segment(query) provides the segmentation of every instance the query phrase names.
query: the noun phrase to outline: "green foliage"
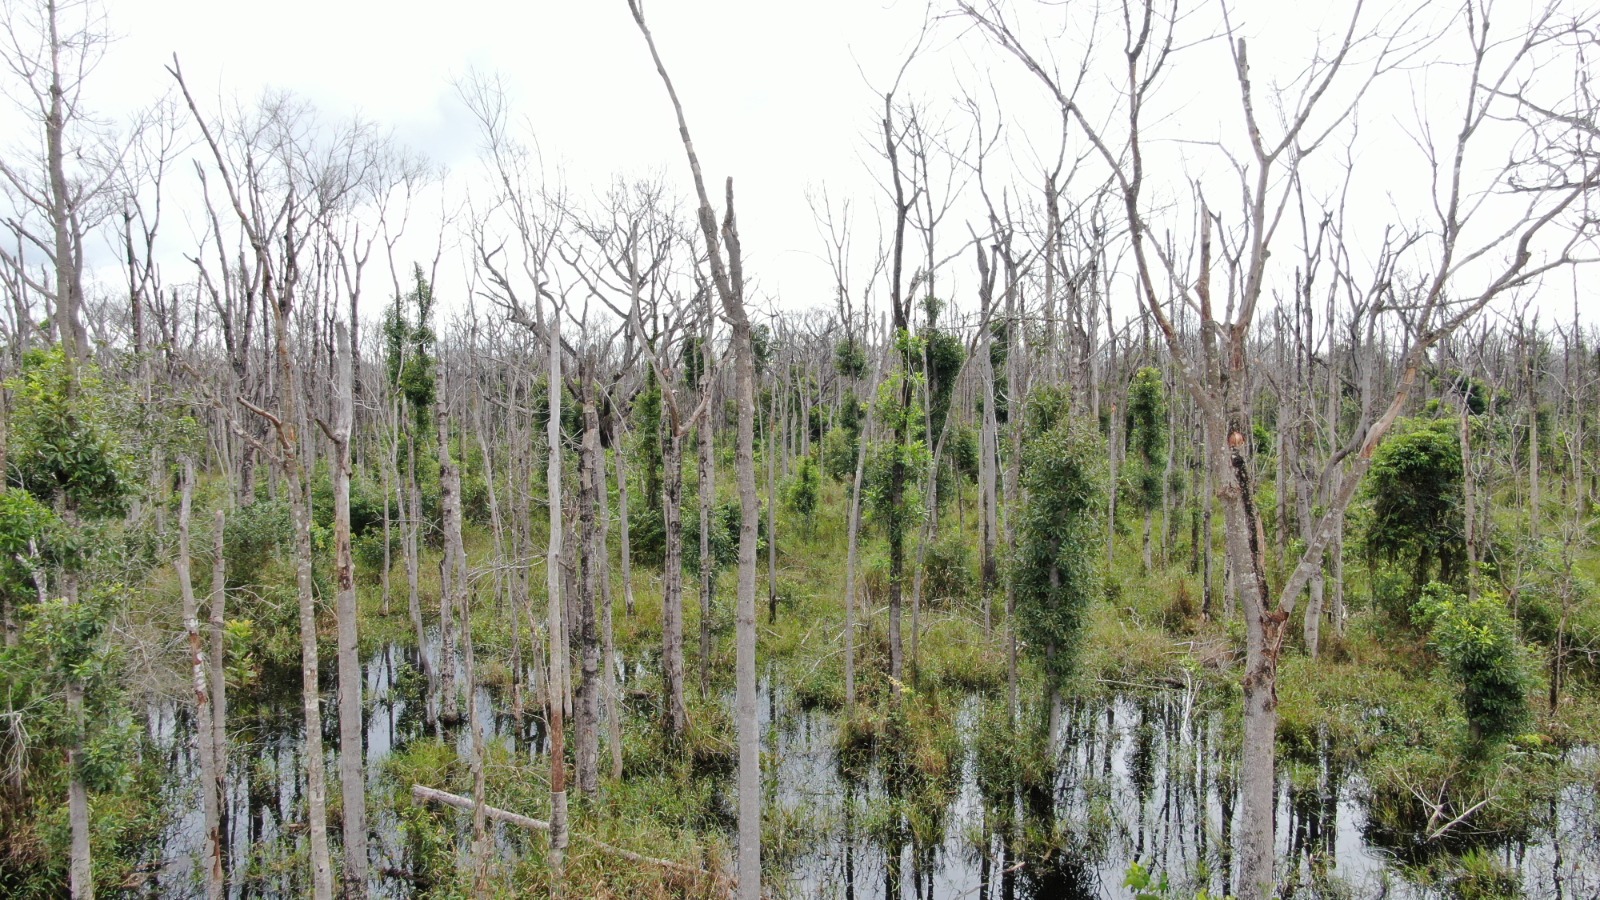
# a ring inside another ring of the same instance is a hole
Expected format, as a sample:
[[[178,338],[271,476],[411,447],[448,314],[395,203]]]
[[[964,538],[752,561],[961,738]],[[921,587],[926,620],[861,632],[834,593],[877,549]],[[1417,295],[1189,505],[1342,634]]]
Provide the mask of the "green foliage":
[[[659,567],[664,563],[665,549],[665,519],[658,496],[655,506],[644,504],[629,507],[630,551],[635,562]]]
[[[61,502],[90,518],[123,514],[132,491],[134,459],[130,439],[131,426],[136,419],[132,394],[122,383],[102,381],[94,364],[80,362],[75,376],[60,346],[29,352],[24,358],[21,374],[6,383],[14,393],[8,448],[12,481],[46,504]]]
[[[975,481],[978,476],[980,446],[978,430],[971,425],[959,425],[951,428],[948,433],[944,455],[955,472],[967,478]]]
[[[1184,893],[1178,893],[1165,872],[1159,873],[1153,868],[1148,868],[1136,860],[1129,864],[1125,872],[1124,886],[1132,891],[1133,900],[1176,900],[1190,895]],[[1201,889],[1192,895],[1195,900],[1213,900],[1213,896],[1207,889]],[[1215,900],[1228,900],[1218,896]]]
[[[426,414],[436,398],[436,364],[434,357],[435,335],[431,326],[431,312],[434,302],[433,291],[419,264],[414,269],[414,286],[412,291],[401,297],[396,297],[386,313],[383,328],[386,370],[390,385],[397,389],[413,413],[415,425],[419,433],[426,433]]]
[[[29,883],[61,884],[68,841],[64,810],[69,772],[66,750],[80,748],[77,773],[91,793],[114,795],[95,799],[97,835],[101,831],[103,806],[107,810],[106,827],[119,818],[118,805],[132,803],[127,812],[137,818],[145,818],[145,801],[115,795],[128,790],[141,759],[136,747],[139,728],[130,714],[121,685],[121,659],[108,638],[110,621],[126,603],[128,592],[123,585],[111,583],[81,589],[78,601],[56,597],[28,607],[15,646],[0,648],[0,719],[24,725],[20,730],[13,726],[5,743],[12,774],[7,779],[8,790],[0,793],[0,819],[16,825],[0,831],[0,888],[26,897]],[[70,715],[65,697],[70,689],[82,697],[82,722]],[[97,859],[97,870],[111,872],[123,868],[121,859]]]
[[[1011,574],[1016,587],[1017,607],[1022,632],[1030,645],[1045,652],[1045,671],[1053,686],[1062,687],[1075,671],[1077,646],[1087,620],[1091,600],[1100,590],[1094,563],[1104,495],[1103,451],[1094,433],[1070,417],[1066,395],[1049,388],[1036,391],[1029,405],[1022,477],[1027,499],[1019,517],[1018,542]]]
[[[1136,373],[1130,385],[1127,408],[1128,426],[1128,451],[1131,463],[1128,474],[1137,508],[1142,512],[1155,508],[1161,501],[1166,453],[1167,427],[1167,402],[1161,373],[1153,367],[1144,367]]]
[[[226,520],[224,528],[224,553],[227,564],[226,571],[229,587],[237,587],[258,584],[262,572],[280,551],[288,545],[292,537],[292,519],[287,501],[258,500],[233,512]]]
[[[1263,423],[1257,421],[1252,424],[1253,451],[1256,456],[1265,457],[1271,454],[1272,446],[1272,434]]]
[[[801,456],[798,461],[794,472],[785,491],[785,500],[792,509],[805,520],[808,530],[813,529],[815,522],[815,513],[820,499],[820,474],[815,462],[810,456]]]
[[[1451,419],[1429,420],[1401,420],[1394,434],[1375,451],[1364,489],[1372,505],[1372,516],[1364,539],[1367,551],[1377,557],[1392,560],[1404,557],[1413,561],[1414,598],[1432,574],[1435,559],[1439,564],[1439,581],[1451,582],[1460,575],[1458,563],[1465,550],[1459,519],[1463,474],[1456,420]]]
[[[696,335],[685,339],[683,344],[681,366],[685,381],[690,390],[698,392],[703,380],[710,372],[713,362],[712,356],[705,337]]]
[[[737,563],[742,512],[738,498],[731,498],[712,507],[709,523],[708,534],[713,570],[720,570]],[[699,524],[697,511],[693,516],[683,516],[683,564],[687,570],[696,573],[700,571]],[[758,531],[764,531],[764,517],[758,526]]]
[[[901,441],[887,440],[875,442],[869,450],[865,485],[866,507],[872,520],[888,533],[891,543],[903,542],[907,530],[917,521],[922,513],[920,490],[911,474],[924,471],[930,458],[924,438],[924,419],[915,388],[921,377],[912,374],[909,392],[905,373],[896,369],[880,386],[877,402],[878,416],[886,434],[901,436]],[[914,357],[920,346],[918,339],[902,334],[900,346]],[[901,485],[900,497],[896,498],[893,489],[898,475]],[[911,401],[903,402],[902,393],[909,393]]]
[[[564,385],[561,391],[561,420],[560,425],[561,439],[567,447],[580,446],[584,427],[581,404],[576,396]],[[543,445],[549,417],[549,394],[547,377],[534,380],[530,390],[529,403],[530,420],[539,445]]]
[[[1471,848],[1455,861],[1453,876],[1448,880],[1451,896],[1460,900],[1519,900],[1524,896],[1518,874],[1501,864],[1494,854],[1481,848]]]
[[[771,327],[765,323],[752,325],[751,336],[752,352],[755,369],[758,375],[765,373],[776,349],[777,342],[774,338]]]
[[[849,481],[853,479],[856,463],[858,440],[856,433],[847,428],[835,427],[824,435],[821,447],[822,468],[829,477],[837,481]]]
[[[930,325],[922,331],[922,356],[914,359],[925,379],[928,393],[929,439],[936,440],[943,430],[948,413],[956,380],[965,359],[965,347],[956,335],[938,330],[933,324],[930,316]],[[928,298],[930,303],[937,302],[932,298]]]
[[[33,579],[35,570],[57,565],[70,553],[71,536],[50,508],[41,503],[31,494],[21,491],[0,491],[0,597],[11,602],[37,596]]]
[[[1432,378],[1434,386],[1441,391],[1447,391],[1452,394],[1465,397],[1469,416],[1480,416],[1488,411],[1492,397],[1490,388],[1482,381],[1457,370]]]
[[[381,532],[384,517],[385,499],[379,487],[366,478],[357,476],[350,480],[350,522],[352,538],[358,538],[375,530]],[[332,529],[334,516],[334,500],[331,476],[327,465],[324,460],[318,464],[316,474],[312,481],[312,522],[321,529]],[[381,552],[381,541],[378,546]]]
[[[1167,875],[1163,872],[1158,877],[1150,870],[1137,861],[1130,863],[1125,875],[1124,887],[1132,889],[1134,900],[1162,900],[1169,895],[1170,885]]]
[[[634,445],[635,471],[641,472],[640,479],[645,507],[660,516],[662,497],[663,465],[662,428],[663,400],[660,385],[655,376],[653,367],[646,370],[646,387],[634,403]]]
[[[958,532],[952,530],[945,533],[927,548],[924,560],[925,592],[930,604],[941,600],[966,600],[975,590],[977,578],[968,541]]]
[[[853,379],[859,379],[865,375],[867,367],[867,356],[864,348],[858,340],[850,339],[839,342],[835,347],[834,356],[835,366],[842,377]]]
[[[1413,611],[1415,621],[1431,633],[1431,642],[1461,687],[1461,698],[1474,741],[1497,742],[1517,734],[1530,718],[1527,699],[1531,676],[1516,637],[1516,625],[1500,597],[1486,593],[1471,602],[1441,583],[1428,584]]]
[[[991,323],[990,361],[994,379],[994,396],[996,420],[1000,424],[1008,424],[1010,417],[1010,393],[1009,376],[1006,365],[1010,350],[1011,325],[1006,321],[998,320]],[[982,398],[979,402],[979,411],[982,412]]]

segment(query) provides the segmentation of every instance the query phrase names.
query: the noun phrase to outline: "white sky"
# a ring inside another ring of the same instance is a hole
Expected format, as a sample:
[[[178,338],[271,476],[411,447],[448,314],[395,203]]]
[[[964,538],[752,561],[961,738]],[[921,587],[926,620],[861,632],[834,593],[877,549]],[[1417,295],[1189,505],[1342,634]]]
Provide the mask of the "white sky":
[[[578,197],[603,188],[613,176],[663,172],[687,193],[686,169],[669,105],[623,0],[417,3],[374,0],[280,0],[268,5],[222,0],[118,0],[108,5],[111,31],[119,36],[86,89],[91,107],[113,117],[148,103],[171,85],[163,67],[176,52],[201,104],[251,99],[267,88],[287,89],[310,100],[329,118],[358,114],[392,128],[397,138],[452,170],[453,189],[466,190],[478,170],[476,125],[454,91],[454,79],[473,68],[502,75],[548,161],[557,164]],[[722,176],[734,176],[747,263],[763,294],[791,310],[832,304],[832,283],[805,191],[821,186],[856,203],[857,272],[862,275],[886,205],[872,178],[887,170],[875,154],[878,102],[873,88],[887,86],[924,18],[922,0],[814,0],[805,4],[731,0],[651,0],[646,7],[659,47],[675,79],[708,178],[719,198]],[[1053,156],[1059,125],[1039,89],[1010,59],[997,59],[960,25],[945,23],[908,75],[905,97],[925,99],[961,129],[967,121],[953,102],[964,89],[988,100],[991,88],[1003,97],[1012,161],[1034,185],[1038,169],[1027,145]],[[1182,55],[1163,89],[1152,146],[1157,196],[1183,198],[1190,179],[1200,179],[1212,196],[1236,190],[1214,149],[1158,139],[1207,140],[1238,133],[1238,101],[1223,44],[1213,42]],[[1403,126],[1417,117],[1399,77],[1365,105],[1357,158],[1359,225],[1372,229],[1423,215],[1427,177]],[[1333,35],[1348,4],[1250,1],[1236,4],[1235,23],[1252,38],[1251,56],[1258,87],[1292,76],[1319,35]],[[983,228],[976,200],[953,213],[943,229],[946,254],[966,240],[968,219]],[[964,257],[942,276],[941,289],[968,306],[973,265]],[[1452,71],[1429,72],[1421,102],[1448,111],[1455,95],[1426,93]],[[1219,21],[1216,3],[1201,4],[1189,35],[1205,34]],[[1551,287],[1565,297],[1552,308],[1571,310],[1571,278]],[[431,254],[432,235],[418,242],[417,255]],[[1171,221],[1182,231],[1190,220],[1180,213]],[[1507,19],[1527,14],[1519,0]]]

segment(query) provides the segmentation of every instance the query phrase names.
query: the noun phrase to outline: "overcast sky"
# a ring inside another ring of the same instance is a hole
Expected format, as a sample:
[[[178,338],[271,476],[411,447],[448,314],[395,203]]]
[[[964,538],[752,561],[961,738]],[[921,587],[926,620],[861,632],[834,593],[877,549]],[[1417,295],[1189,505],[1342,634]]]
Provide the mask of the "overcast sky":
[[[387,0],[279,0],[269,5],[211,0],[117,0],[107,6],[115,41],[86,90],[92,107],[114,117],[145,104],[171,86],[163,67],[176,52],[201,103],[252,99],[268,88],[289,90],[312,101],[326,117],[360,115],[392,129],[397,138],[452,170],[455,187],[468,189],[478,169],[479,136],[454,84],[471,69],[503,76],[547,160],[578,196],[602,188],[613,176],[664,173],[687,191],[686,168],[668,103],[623,1],[494,3],[483,0],[416,3]],[[813,0],[804,4],[729,0],[651,0],[646,7],[659,46],[677,84],[709,180],[735,177],[747,262],[765,296],[792,310],[832,304],[831,281],[805,192],[825,185],[832,196],[856,199],[858,235],[872,245],[885,204],[873,178],[885,170],[875,151],[879,89],[889,85],[926,16],[923,0]],[[926,99],[959,130],[968,126],[954,102],[962,92],[1000,100],[1007,117],[1008,163],[1036,185],[1038,151],[1053,156],[1059,128],[1036,83],[949,21],[937,29],[908,75],[905,96]],[[1359,221],[1372,228],[1424,213],[1426,179],[1395,162],[1413,147],[1417,114],[1449,113],[1455,94],[1429,95],[1432,74],[1393,80],[1384,95],[1365,101],[1363,131],[1348,153],[1362,172]],[[1175,140],[1151,143],[1169,190],[1213,178],[1225,157],[1199,144],[1238,130],[1238,94],[1229,77],[1225,43],[1214,41],[1182,55],[1152,117]],[[1252,38],[1251,59],[1260,84],[1286,81],[1301,69],[1318,39],[1338,33],[1347,3],[1235,3],[1233,23]],[[967,238],[966,219],[981,215],[976,205],[959,208],[944,229],[950,250]],[[1216,4],[1202,4],[1187,34],[1204,35],[1220,26]],[[949,269],[944,289],[962,296],[973,277],[964,260]],[[1066,49],[1076,37],[1070,27],[1048,36]],[[1562,284],[1565,299],[1553,308],[1571,310],[1571,286]]]

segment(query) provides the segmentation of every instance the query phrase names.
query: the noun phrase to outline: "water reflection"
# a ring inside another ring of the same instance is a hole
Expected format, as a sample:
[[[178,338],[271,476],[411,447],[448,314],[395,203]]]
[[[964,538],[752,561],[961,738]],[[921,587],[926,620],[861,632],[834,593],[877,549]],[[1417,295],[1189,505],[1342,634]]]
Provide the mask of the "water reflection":
[[[979,750],[992,723],[983,700],[971,696],[950,710],[961,747],[946,778],[931,783],[882,753],[841,760],[837,747],[838,713],[802,707],[769,676],[762,680],[759,712],[771,813],[791,823],[802,845],[774,847],[791,879],[771,886],[773,896],[901,900],[1004,900],[1123,897],[1123,874],[1135,859],[1168,874],[1186,889],[1231,892],[1235,872],[1229,852],[1237,811],[1236,726],[1192,691],[1156,691],[1064,705],[1054,735],[1038,735],[1054,762],[1042,779],[1000,780],[985,776]],[[223,834],[231,878],[229,898],[290,898],[304,894],[302,723],[296,677],[241,693],[231,707],[229,773]],[[1279,852],[1291,875],[1285,891],[1295,896],[1420,897],[1428,895],[1396,878],[1393,854],[1368,836],[1360,776],[1337,767],[1324,735],[1318,753],[1279,785]],[[1550,809],[1551,828],[1496,850],[1500,862],[1519,873],[1528,897],[1594,898],[1600,886],[1600,799],[1580,781],[1564,790]],[[173,816],[163,843],[163,864],[144,887],[149,897],[199,896],[194,865],[203,845],[202,822],[192,791],[199,775],[188,708],[165,702],[145,711],[154,746],[169,770],[165,797]],[[380,797],[395,788],[384,780],[385,763],[407,743],[429,735],[417,649],[387,644],[366,660],[364,722],[369,796]],[[371,803],[373,896],[399,898],[416,894],[410,845],[389,803]],[[529,760],[547,751],[542,719],[529,713],[519,725],[509,714],[509,699],[480,686],[474,697],[488,737]],[[622,696],[630,716],[654,716],[647,660],[618,665]],[[337,772],[337,702],[330,699],[324,716],[328,772]],[[496,844],[508,860],[529,846],[524,835],[500,832]],[[1582,750],[1575,762],[1600,779],[1600,756]],[[463,757],[470,751],[470,736],[463,727],[450,735]],[[337,844],[337,822],[330,821],[329,837]]]

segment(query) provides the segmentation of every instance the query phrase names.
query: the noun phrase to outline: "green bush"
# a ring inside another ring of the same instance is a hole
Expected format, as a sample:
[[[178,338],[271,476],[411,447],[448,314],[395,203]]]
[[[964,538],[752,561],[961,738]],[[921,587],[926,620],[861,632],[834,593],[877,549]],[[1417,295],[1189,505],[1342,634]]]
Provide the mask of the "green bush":
[[[1442,584],[1432,583],[1425,588],[1413,612],[1415,622],[1431,631],[1431,642],[1460,686],[1462,703],[1475,741],[1499,741],[1516,734],[1530,718],[1527,697],[1531,676],[1516,637],[1516,626],[1500,597],[1487,593],[1470,602]]]
[[[224,551],[227,567],[227,578],[229,586],[234,588],[257,583],[263,570],[280,551],[289,544],[292,537],[292,521],[289,505],[283,500],[260,500],[236,510],[226,519],[224,529]]]
[[[816,511],[820,497],[820,479],[817,465],[810,456],[802,456],[798,461],[797,466],[785,490],[785,499],[790,508],[804,519],[808,530],[814,525]]]
[[[858,442],[856,434],[845,428],[840,427],[829,430],[823,438],[821,448],[822,468],[826,475],[835,480],[848,482],[853,480],[857,460]]]
[[[976,586],[976,574],[972,563],[970,547],[961,535],[952,531],[947,533],[928,547],[924,559],[925,589],[924,594],[930,604],[941,600],[961,601],[970,597]]]

